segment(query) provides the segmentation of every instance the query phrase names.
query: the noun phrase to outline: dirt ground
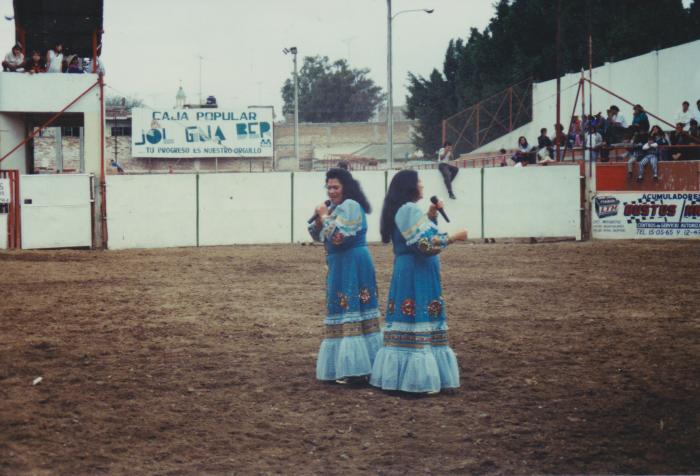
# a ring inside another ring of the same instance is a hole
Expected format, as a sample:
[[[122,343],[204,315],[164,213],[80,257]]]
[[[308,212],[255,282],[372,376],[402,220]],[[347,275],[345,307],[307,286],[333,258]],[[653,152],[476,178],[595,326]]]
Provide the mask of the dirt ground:
[[[700,473],[700,247],[698,243],[665,241],[526,244],[466,244],[453,246],[442,254],[443,280],[452,345],[461,367],[462,389],[456,394],[420,398],[386,393],[370,387],[351,387],[319,383],[314,379],[315,359],[321,338],[324,307],[324,256],[320,246],[251,246],[97,252],[86,251],[0,252],[3,285],[0,312],[0,474],[356,474],[362,472],[385,474]],[[392,257],[389,246],[370,246],[377,268],[381,302],[385,302]]]

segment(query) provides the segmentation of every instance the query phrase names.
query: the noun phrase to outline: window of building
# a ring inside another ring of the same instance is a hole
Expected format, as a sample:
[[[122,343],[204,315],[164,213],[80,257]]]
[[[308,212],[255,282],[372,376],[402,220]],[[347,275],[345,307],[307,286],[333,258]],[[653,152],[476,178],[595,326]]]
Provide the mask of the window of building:
[[[131,136],[131,127],[116,126],[111,128],[111,136]]]
[[[80,135],[80,127],[62,127],[62,135],[65,137],[79,137]]]

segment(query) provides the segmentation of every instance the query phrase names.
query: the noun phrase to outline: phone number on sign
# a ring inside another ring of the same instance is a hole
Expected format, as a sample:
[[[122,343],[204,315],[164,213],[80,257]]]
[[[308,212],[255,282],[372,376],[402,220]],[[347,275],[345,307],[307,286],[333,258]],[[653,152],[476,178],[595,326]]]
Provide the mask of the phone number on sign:
[[[700,229],[669,230],[659,229],[637,229],[637,235],[642,236],[679,236],[683,237],[694,236],[700,236]]]

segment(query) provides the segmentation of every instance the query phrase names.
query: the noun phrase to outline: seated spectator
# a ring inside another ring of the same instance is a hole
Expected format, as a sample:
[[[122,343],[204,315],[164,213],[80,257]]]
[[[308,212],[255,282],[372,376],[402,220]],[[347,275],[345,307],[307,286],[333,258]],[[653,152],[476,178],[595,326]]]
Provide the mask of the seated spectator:
[[[514,163],[514,165],[526,166],[529,162],[529,156],[532,149],[529,145],[526,138],[524,136],[520,136],[518,140],[518,147],[515,153],[512,155],[511,159]]]
[[[63,62],[64,58],[63,53],[63,46],[61,42],[57,42],[52,49],[47,52],[46,61],[46,72],[51,73],[63,73]]]
[[[65,73],[82,74],[83,70],[80,61],[79,57],[76,55],[69,55],[66,60],[68,66]]]
[[[18,45],[14,45],[11,50],[11,52],[7,54],[2,62],[3,72],[22,72],[25,60],[21,47]]]
[[[696,101],[696,108],[693,114],[693,118],[696,122],[700,123],[700,99]]]
[[[657,173],[659,157],[659,146],[668,145],[665,134],[659,126],[654,126],[650,132],[647,141],[642,148],[644,156],[639,165],[639,174],[636,181],[640,182],[643,180],[644,170],[647,164],[651,164],[652,171],[654,180],[658,180],[658,173]]]
[[[581,121],[577,115],[573,115],[569,129],[568,139],[568,143],[569,147],[580,147],[582,142],[581,133],[582,126],[581,125]]]
[[[36,50],[32,51],[30,59],[25,63],[25,72],[30,74],[41,73],[45,72],[45,66],[41,58],[40,53]]]
[[[696,139],[700,139],[700,133],[698,129],[698,121],[692,118],[689,122],[688,132],[691,137],[692,138]]]
[[[559,156],[554,158],[556,161],[560,161],[564,155],[567,145],[567,137],[561,124],[555,124],[554,127],[555,132],[551,139],[552,145],[552,150],[556,151],[557,146],[559,146]]]
[[[337,164],[336,167],[344,170],[350,170],[350,166],[348,162],[344,160],[340,160]]]
[[[632,179],[633,173],[633,166],[636,161],[641,161],[645,154],[643,147],[648,141],[649,134],[640,132],[633,135],[631,141],[628,145],[629,149],[622,158],[627,159],[627,164],[628,176]]]
[[[670,135],[670,144],[674,146],[678,145],[683,146],[690,144],[689,135],[683,129],[684,123],[677,123],[674,131]],[[687,160],[687,151],[682,147],[675,148],[671,147],[669,150],[671,160]]]
[[[538,144],[537,159],[538,163],[544,162],[545,164],[551,161],[553,161],[552,156],[552,141],[547,135],[547,128],[543,128],[539,131],[542,133],[538,137]]]
[[[585,136],[584,146],[586,149],[585,157],[587,161],[588,160],[597,161],[600,155],[600,152],[604,144],[603,138],[600,133],[598,133],[595,126],[591,126]]]
[[[624,140],[628,125],[624,116],[620,113],[619,109],[616,105],[612,105],[607,112],[607,127],[605,140],[609,144],[614,144],[619,143]]]
[[[650,127],[648,117],[646,113],[641,105],[638,104],[633,107],[633,117],[632,126],[636,127],[635,131],[648,132]]]
[[[688,131],[689,127],[689,123],[693,116],[689,109],[689,101],[683,101],[681,111],[678,112],[675,119],[675,123],[684,123],[684,131]]]

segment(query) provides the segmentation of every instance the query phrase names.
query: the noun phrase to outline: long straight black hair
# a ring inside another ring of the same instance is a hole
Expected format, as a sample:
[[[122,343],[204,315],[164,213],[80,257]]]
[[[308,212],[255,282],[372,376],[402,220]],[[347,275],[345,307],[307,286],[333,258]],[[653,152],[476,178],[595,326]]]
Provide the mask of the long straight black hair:
[[[336,179],[342,184],[342,190],[343,200],[350,199],[357,201],[367,214],[371,213],[371,206],[364,193],[359,182],[355,179],[349,171],[339,168],[330,168],[326,174],[326,183],[331,179]]]
[[[389,186],[383,205],[380,228],[381,237],[384,243],[389,243],[395,226],[394,218],[399,208],[406,203],[417,200],[418,196],[418,173],[413,170],[400,170],[393,178]]]

